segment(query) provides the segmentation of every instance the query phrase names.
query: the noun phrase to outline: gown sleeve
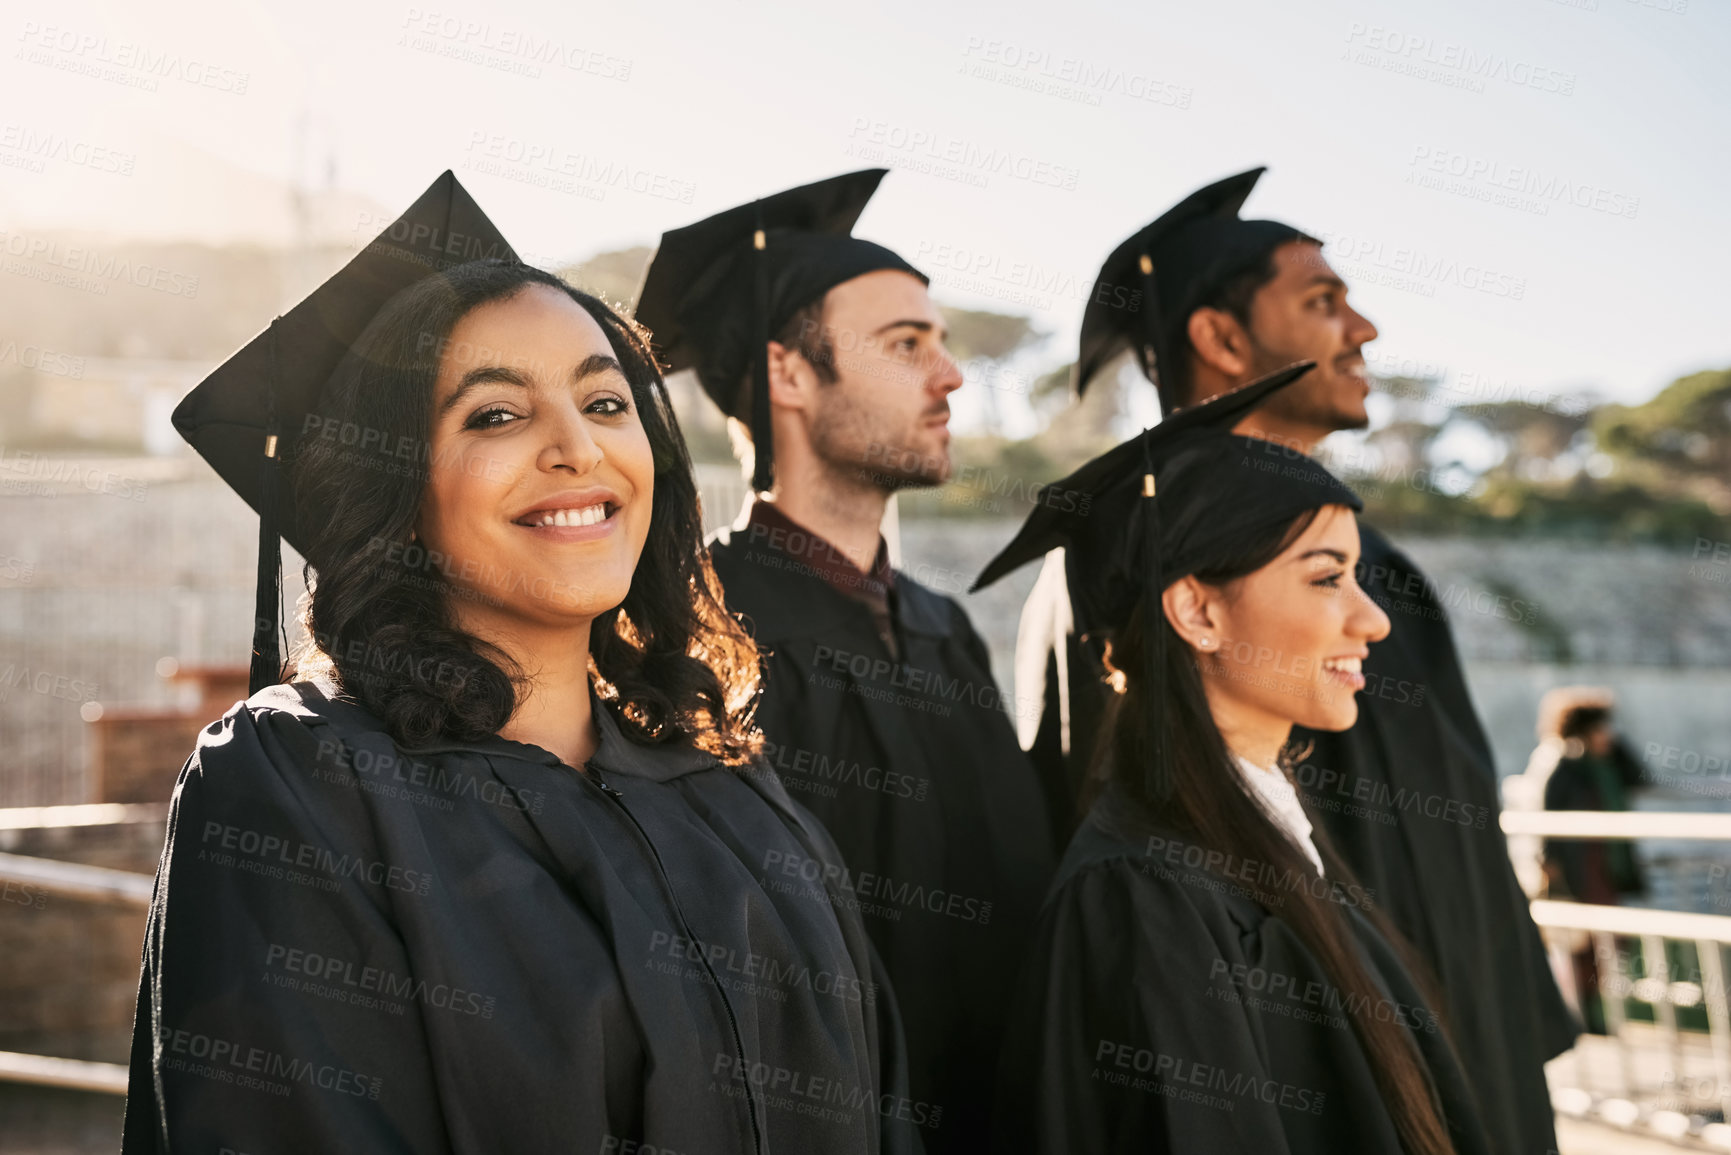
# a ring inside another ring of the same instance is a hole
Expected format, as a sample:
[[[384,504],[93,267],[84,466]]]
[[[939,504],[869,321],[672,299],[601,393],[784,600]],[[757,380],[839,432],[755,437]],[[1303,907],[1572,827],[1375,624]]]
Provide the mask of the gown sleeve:
[[[1000,1068],[994,1133],[1017,1150],[1077,1153],[1243,1151],[1280,1155],[1290,1149],[1273,1104],[1219,1090],[1223,1080],[1235,1087],[1271,1079],[1259,1031],[1242,1007],[1214,1000],[1210,969],[1218,955],[1214,933],[1177,884],[1143,873],[1141,863],[1113,858],[1078,870],[1049,900],[1022,982]]]
[[[449,1150],[418,1001],[408,1000],[392,1013],[367,1005],[366,989],[413,974],[391,912],[396,902],[412,902],[438,881],[418,863],[381,861],[368,812],[356,791],[317,785],[318,736],[290,713],[242,704],[203,732],[178,781],[145,935],[122,1155],[241,1150],[436,1152]]]

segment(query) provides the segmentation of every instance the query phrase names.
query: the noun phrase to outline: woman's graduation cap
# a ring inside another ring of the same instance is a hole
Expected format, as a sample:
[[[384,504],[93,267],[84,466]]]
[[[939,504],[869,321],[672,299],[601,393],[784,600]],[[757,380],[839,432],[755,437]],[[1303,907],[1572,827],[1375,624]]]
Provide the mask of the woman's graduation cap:
[[[768,490],[773,480],[773,451],[768,394],[768,342],[797,312],[840,283],[876,270],[892,269],[930,281],[891,249],[851,236],[851,230],[888,169],[862,170],[786,191],[729,210],[665,234],[643,282],[634,319],[651,332],[653,345],[668,373],[694,367],[704,390],[729,417],[739,418],[749,408],[754,453],[753,490]],[[750,389],[742,387],[749,369]]]
[[[1257,266],[1275,248],[1290,241],[1313,239],[1294,228],[1279,222],[1241,219],[1237,214],[1265,169],[1260,167],[1213,183],[1195,192],[1122,243],[1105,261],[1084,311],[1075,382],[1078,395],[1084,392],[1096,374],[1125,348],[1134,349],[1144,372],[1156,385],[1164,412],[1172,412],[1176,406],[1173,353],[1185,339],[1187,319],[1210,294],[1234,277]],[[1141,293],[1136,299],[1121,291],[1127,288]],[[1136,300],[1133,310],[1118,302]]]
[[[1145,627],[1143,684],[1147,709],[1159,712],[1165,701],[1159,674],[1164,667],[1161,596],[1169,584],[1189,575],[1218,540],[1289,522],[1304,511],[1332,504],[1363,508],[1356,494],[1308,456],[1264,440],[1230,434],[1230,426],[1274,392],[1288,386],[1315,366],[1305,360],[1197,405],[1183,409],[1042,489],[1033,511],[1010,544],[985,567],[971,588],[976,591],[1055,548],[1064,547],[1067,584],[1077,630],[1082,635],[1102,635],[1123,627],[1140,603]],[[1149,793],[1158,798],[1171,781],[1164,756],[1146,769]],[[1152,730],[1164,751],[1164,729],[1156,721]]]
[[[209,375],[175,409],[172,422],[183,437],[260,516],[256,604],[249,694],[277,681],[282,670],[279,643],[281,538],[306,555],[311,527],[296,516],[295,500],[280,473],[304,433],[314,423],[321,392],[356,340],[397,292],[455,265],[488,257],[516,261],[516,254],[450,171],[443,173],[414,204],[348,264]]]

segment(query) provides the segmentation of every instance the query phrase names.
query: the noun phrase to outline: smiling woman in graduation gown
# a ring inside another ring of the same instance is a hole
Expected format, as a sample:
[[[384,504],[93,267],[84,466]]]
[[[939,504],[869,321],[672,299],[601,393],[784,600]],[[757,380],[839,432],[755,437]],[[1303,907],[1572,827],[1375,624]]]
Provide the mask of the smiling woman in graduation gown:
[[[1359,661],[1369,642],[1387,633],[1388,618],[1352,584],[1358,499],[1318,467],[1264,471],[1256,441],[1219,432],[1256,402],[1309,367],[1307,363],[1183,412],[1053,485],[1055,491],[1091,494],[1090,516],[1038,511],[978,584],[1062,545],[1071,564],[1078,629],[1108,637],[1120,696],[1110,711],[1104,784],[1070,844],[1042,913],[1036,948],[1022,977],[1003,1058],[994,1134],[1015,1138],[1010,1149],[1049,1152],[1207,1151],[1488,1153],[1476,1106],[1421,968],[1311,820],[1289,778],[1290,754],[1280,753],[1295,720],[1333,729],[1351,725]],[[1254,658],[1257,647],[1285,656],[1279,667]]]
[[[305,620],[314,641],[291,684],[265,684],[204,731],[178,782],[145,941],[125,1133],[126,1152],[699,1152],[918,1151],[916,1106],[905,1098],[896,1006],[856,913],[837,899],[842,860],[824,829],[787,796],[744,725],[756,655],[722,609],[702,556],[695,483],[654,364],[634,332],[598,302],[518,263],[449,172],[374,246],[188,397],[176,422],[263,516],[262,609],[275,614],[270,557],[279,525],[319,572]],[[256,680],[274,683],[275,621],[261,627]],[[494,258],[448,267],[453,254]]]

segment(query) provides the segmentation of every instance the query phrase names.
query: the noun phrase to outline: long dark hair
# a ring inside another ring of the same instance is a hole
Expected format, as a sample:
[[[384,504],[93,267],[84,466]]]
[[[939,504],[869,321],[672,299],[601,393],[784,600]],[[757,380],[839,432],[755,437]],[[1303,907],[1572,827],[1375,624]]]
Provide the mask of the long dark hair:
[[[321,398],[321,432],[336,428],[340,435],[306,437],[291,464],[298,516],[312,535],[306,559],[316,574],[301,617],[315,648],[297,659],[298,671],[330,670],[342,689],[380,718],[398,741],[413,748],[440,740],[474,741],[498,733],[516,709],[526,677],[497,646],[456,628],[451,598],[480,596],[447,581],[448,561],[409,541],[429,477],[433,390],[442,351],[455,324],[472,309],[539,284],[567,294],[599,324],[624,371],[652,450],[655,472],[651,520],[645,545],[623,604],[598,616],[591,625],[590,656],[598,694],[637,743],[695,745],[730,763],[744,762],[759,742],[751,721],[760,666],[754,643],[726,609],[702,539],[702,523],[693,469],[660,374],[642,333],[599,301],[541,270],[505,260],[465,263],[418,282],[395,297],[358,338]]]
[[[1248,883],[1265,909],[1275,910],[1319,960],[1338,993],[1408,1155],[1450,1155],[1454,1149],[1414,1040],[1396,1016],[1380,1019],[1374,1011],[1384,1000],[1365,964],[1339,898],[1365,894],[1318,825],[1313,835],[1328,875],[1320,878],[1308,856],[1276,825],[1240,784],[1240,772],[1211,713],[1195,656],[1162,614],[1157,627],[1165,632],[1163,724],[1172,771],[1170,792],[1161,798],[1148,795],[1143,768],[1160,751],[1137,672],[1141,670],[1147,630],[1139,607],[1125,627],[1112,637],[1109,664],[1121,691],[1106,722],[1111,741],[1096,755],[1095,784],[1108,774],[1115,796],[1128,803],[1130,812],[1209,848],[1267,868],[1255,872],[1258,879],[1299,880],[1299,885]],[[1278,557],[1315,519],[1315,509],[1288,524],[1219,544],[1193,573],[1198,580],[1217,587],[1257,571]],[[1364,912],[1426,984],[1425,969],[1378,909]]]

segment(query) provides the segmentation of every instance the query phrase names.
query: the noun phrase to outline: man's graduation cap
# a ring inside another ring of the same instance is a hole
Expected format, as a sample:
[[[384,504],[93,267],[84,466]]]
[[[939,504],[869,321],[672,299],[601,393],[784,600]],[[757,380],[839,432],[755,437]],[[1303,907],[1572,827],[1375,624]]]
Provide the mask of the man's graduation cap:
[[[1287,523],[1305,511],[1332,504],[1363,508],[1356,494],[1311,458],[1264,440],[1229,434],[1232,425],[1272,393],[1288,386],[1315,365],[1305,360],[1197,405],[1181,410],[1041,490],[1033,511],[1012,541],[983,570],[971,588],[976,591],[1057,547],[1065,548],[1066,579],[1078,633],[1099,636],[1123,627],[1140,603],[1145,628],[1144,708],[1157,712],[1166,700],[1160,678],[1164,665],[1161,597],[1167,586],[1189,574],[1219,540]],[[1172,780],[1166,765],[1146,766],[1149,794],[1159,798]]]
[[[891,249],[851,236],[851,229],[888,170],[879,168],[850,173],[775,194],[665,233],[644,280],[634,319],[650,331],[656,351],[668,373],[694,367],[704,390],[728,416],[738,418],[749,408],[754,453],[753,490],[769,490],[773,479],[773,451],[768,394],[768,342],[800,310],[840,283],[876,270],[892,269],[930,281]],[[742,386],[748,369],[752,377],[749,390]]]
[[[516,261],[516,254],[450,171],[444,172],[406,212],[336,274],[221,365],[183,399],[173,413],[173,423],[182,436],[261,517],[250,694],[279,679],[280,535],[305,556],[311,528],[295,516],[295,498],[281,477],[282,462],[291,459],[310,413],[316,412],[321,393],[358,337],[399,291],[460,263],[490,258]]]
[[[1239,219],[1238,213],[1265,169],[1260,167],[1216,182],[1195,192],[1122,243],[1105,261],[1084,311],[1075,384],[1080,395],[1096,374],[1125,348],[1134,349],[1145,374],[1156,384],[1164,413],[1177,406],[1174,352],[1183,346],[1188,318],[1208,296],[1233,278],[1255,267],[1282,243],[1313,239],[1291,226],[1271,221]],[[1125,289],[1140,290],[1136,309],[1121,304],[1132,299]]]

